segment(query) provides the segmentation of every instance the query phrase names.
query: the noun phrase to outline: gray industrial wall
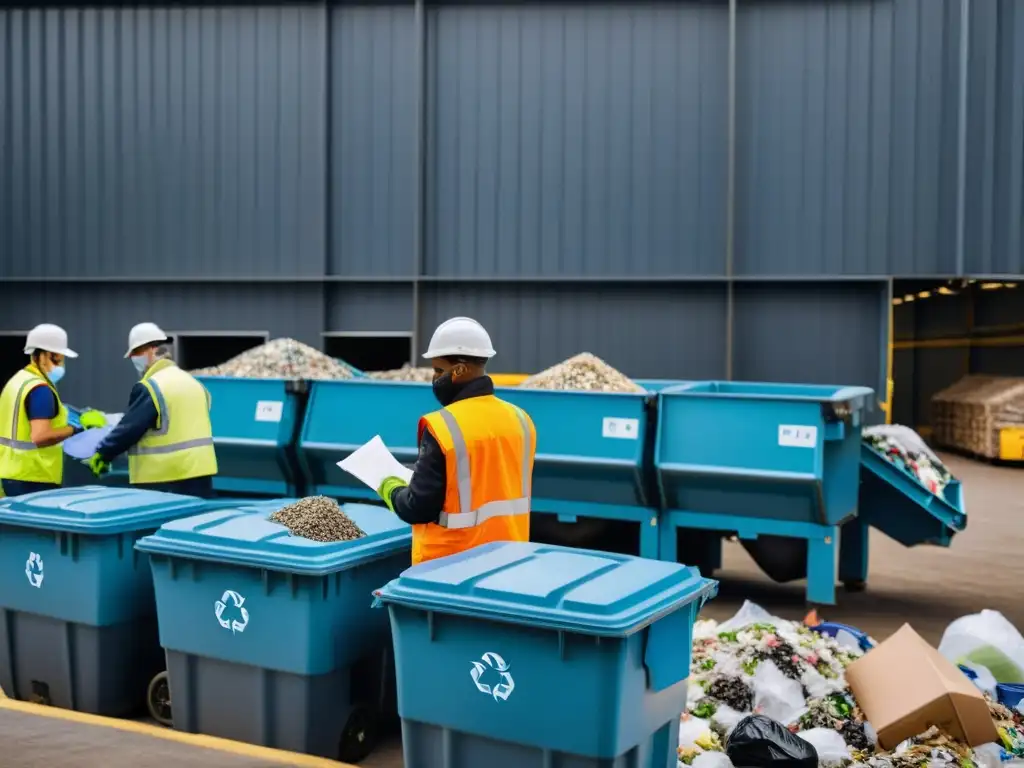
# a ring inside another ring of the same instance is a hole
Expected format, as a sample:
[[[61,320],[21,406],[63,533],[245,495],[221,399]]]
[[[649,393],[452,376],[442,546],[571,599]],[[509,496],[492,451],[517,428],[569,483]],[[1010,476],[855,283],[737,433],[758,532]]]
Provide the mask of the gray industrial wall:
[[[153,318],[175,332],[264,332],[321,344],[323,333],[406,334],[418,350],[438,319],[465,311],[492,327],[502,371],[531,371],[587,348],[634,376],[762,378],[884,385],[890,276],[1002,275],[1024,270],[1021,242],[1024,98],[1024,10],[1012,0],[739,0],[732,48],[728,1],[648,4],[323,4],[244,7],[2,9],[0,18],[0,329],[13,333],[45,319],[66,324],[86,357],[67,378],[68,396],[113,408],[131,376],[118,356],[128,326]]]

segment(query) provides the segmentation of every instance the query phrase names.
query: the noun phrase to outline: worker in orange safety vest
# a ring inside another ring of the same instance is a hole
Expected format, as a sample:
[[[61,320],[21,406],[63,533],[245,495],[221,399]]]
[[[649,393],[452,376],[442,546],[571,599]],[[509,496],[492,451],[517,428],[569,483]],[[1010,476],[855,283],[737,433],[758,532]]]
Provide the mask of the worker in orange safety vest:
[[[442,408],[421,418],[418,431],[419,453],[410,482],[389,476],[377,491],[390,509],[402,520],[412,525],[412,564],[416,564],[464,551],[492,541],[529,541],[530,496],[537,434],[531,419],[522,409],[495,396],[493,381],[485,374],[486,362],[496,354],[487,331],[475,320],[458,316],[439,325],[424,356],[431,360],[434,371],[433,391]]]

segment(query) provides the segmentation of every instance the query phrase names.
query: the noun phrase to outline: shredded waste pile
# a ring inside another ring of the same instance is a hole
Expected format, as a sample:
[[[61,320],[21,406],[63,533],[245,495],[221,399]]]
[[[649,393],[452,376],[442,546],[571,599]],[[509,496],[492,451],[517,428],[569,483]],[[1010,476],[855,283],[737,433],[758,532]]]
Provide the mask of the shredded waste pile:
[[[417,382],[422,383],[431,383],[433,376],[433,369],[429,367],[416,367],[406,364],[402,368],[392,370],[367,372],[367,376],[373,379],[385,381]]]
[[[353,379],[357,374],[351,367],[307,345],[290,338],[279,338],[244,352],[217,366],[191,371],[195,375],[264,379],[271,378],[298,379],[339,380]]]
[[[677,765],[701,768],[730,768],[735,765],[814,765],[853,768],[987,768],[1023,758],[1022,713],[999,704],[986,694],[986,699],[1001,742],[973,749],[934,727],[886,752],[878,748],[876,734],[853,698],[846,681],[845,669],[864,654],[852,638],[825,636],[800,623],[778,619],[748,601],[736,616],[723,624],[704,619],[695,624],[687,709],[681,719]],[[771,760],[762,748],[762,761],[732,760],[757,738],[770,743]]]
[[[313,496],[300,499],[273,513],[270,519],[283,525],[294,535],[320,542],[336,542],[349,541],[361,538],[366,535],[344,512],[335,500],[324,496]]]
[[[931,403],[933,434],[936,444],[987,458],[998,458],[1000,454],[1000,433],[1003,428],[1024,426],[1024,378],[984,376],[971,375],[960,380],[933,396]]]
[[[911,428],[900,425],[883,425],[874,427],[868,427],[863,430],[863,441],[885,457],[889,462],[908,471],[926,488],[936,495],[941,495],[952,479],[952,475],[934,452],[930,450],[922,438]]]
[[[593,354],[584,352],[525,379],[519,386],[526,389],[565,390],[576,390],[621,393],[646,392],[646,390]]]

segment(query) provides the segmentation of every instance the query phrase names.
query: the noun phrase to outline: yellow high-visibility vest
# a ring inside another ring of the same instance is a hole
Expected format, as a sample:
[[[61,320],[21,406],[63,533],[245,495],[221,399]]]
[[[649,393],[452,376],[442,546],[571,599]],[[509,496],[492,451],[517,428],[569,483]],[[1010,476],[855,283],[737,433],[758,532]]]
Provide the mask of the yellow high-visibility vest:
[[[134,484],[162,483],[215,475],[218,469],[213,440],[210,413],[211,402],[209,393],[199,381],[169,360],[159,360],[148,369],[141,380],[153,401],[158,414],[156,426],[145,433],[136,445],[129,449],[129,483]]]
[[[32,442],[31,427],[26,408],[26,400],[31,391],[41,385],[48,386],[55,396],[58,407],[57,416],[50,421],[52,428],[66,427],[68,423],[68,413],[55,388],[48,379],[33,363],[11,377],[0,394],[0,479],[56,484],[61,485],[63,478],[63,450],[60,444],[39,448]]]

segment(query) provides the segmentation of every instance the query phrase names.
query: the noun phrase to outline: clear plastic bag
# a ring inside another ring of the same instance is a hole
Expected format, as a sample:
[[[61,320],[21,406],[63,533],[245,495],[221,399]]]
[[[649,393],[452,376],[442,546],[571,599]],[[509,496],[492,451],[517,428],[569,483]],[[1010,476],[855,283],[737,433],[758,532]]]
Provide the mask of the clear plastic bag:
[[[757,604],[747,600],[735,615],[717,627],[717,632],[729,632],[739,630],[754,623],[772,624],[776,625],[783,622],[783,620],[769,613]]]
[[[692,768],[734,768],[733,764],[728,755],[722,752],[710,751],[702,753],[695,757],[691,764]]]
[[[764,661],[759,664],[753,677],[754,705],[755,711],[783,724],[793,723],[806,712],[807,706],[801,683],[784,675],[773,661]]]
[[[1024,637],[1001,613],[991,610],[984,610],[979,613],[965,616],[953,621],[945,630],[938,649],[943,656],[956,664],[969,664],[985,667],[999,683],[1024,683]]]
[[[703,736],[711,736],[711,731],[710,724],[707,720],[690,715],[683,718],[680,723],[678,746],[682,748],[692,749],[696,746],[696,742]]]
[[[797,736],[815,747],[820,766],[842,765],[851,758],[850,750],[840,733],[832,729],[826,728],[815,728],[805,731],[799,732]]]

